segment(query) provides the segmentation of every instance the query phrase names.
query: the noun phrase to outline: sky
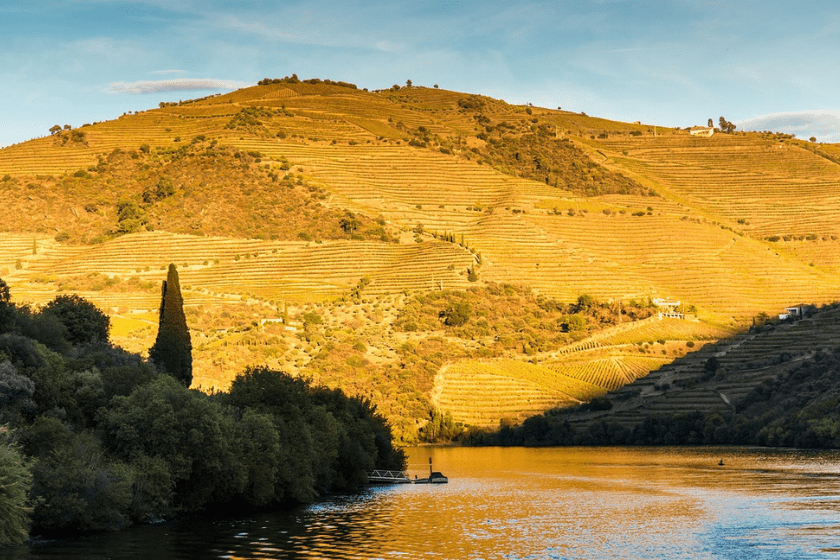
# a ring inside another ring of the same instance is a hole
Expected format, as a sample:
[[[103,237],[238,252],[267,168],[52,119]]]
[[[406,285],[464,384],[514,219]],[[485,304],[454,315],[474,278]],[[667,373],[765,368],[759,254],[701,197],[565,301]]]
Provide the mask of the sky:
[[[722,116],[744,128],[792,132],[800,137],[840,143],[840,2],[803,0],[724,1],[714,0],[559,0],[544,2],[511,2],[502,0],[272,1],[169,0],[4,0],[0,6],[0,147],[46,135],[53,124],[78,126],[157,106],[159,102],[195,98],[252,85],[261,79],[292,75],[347,81],[372,90],[406,82],[492,96],[513,103],[564,109],[617,120],[680,127],[705,124]]]

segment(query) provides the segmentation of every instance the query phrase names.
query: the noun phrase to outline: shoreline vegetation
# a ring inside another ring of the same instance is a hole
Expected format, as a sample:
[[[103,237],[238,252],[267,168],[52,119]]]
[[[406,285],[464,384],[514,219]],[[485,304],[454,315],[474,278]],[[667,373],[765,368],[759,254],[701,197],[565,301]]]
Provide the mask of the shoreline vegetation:
[[[369,402],[266,368],[250,368],[236,377],[228,391],[208,394],[189,388],[152,361],[109,344],[107,315],[79,296],[59,296],[38,310],[12,304],[8,286],[0,280],[0,537],[0,544],[21,544],[32,535],[59,536],[113,529],[185,515],[233,510],[250,511],[265,510],[310,501],[327,492],[359,489],[366,481],[366,472],[374,468],[403,469],[405,453],[393,446],[390,426]]]

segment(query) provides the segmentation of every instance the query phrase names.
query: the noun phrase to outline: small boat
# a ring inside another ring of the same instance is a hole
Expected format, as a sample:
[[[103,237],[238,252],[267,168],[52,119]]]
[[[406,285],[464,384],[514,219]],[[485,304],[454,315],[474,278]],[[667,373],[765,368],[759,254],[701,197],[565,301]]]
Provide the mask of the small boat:
[[[429,462],[430,474],[428,478],[417,478],[415,475],[414,484],[435,484],[448,483],[448,477],[437,471],[433,471],[432,463],[432,459],[429,457]]]

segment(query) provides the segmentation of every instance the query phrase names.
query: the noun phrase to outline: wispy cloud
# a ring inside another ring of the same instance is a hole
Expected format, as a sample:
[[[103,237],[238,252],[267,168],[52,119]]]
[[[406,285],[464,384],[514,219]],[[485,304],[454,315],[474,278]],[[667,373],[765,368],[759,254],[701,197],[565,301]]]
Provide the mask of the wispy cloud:
[[[195,90],[232,90],[255,85],[239,81],[212,79],[180,79],[176,80],[142,81],[132,82],[112,82],[107,89],[107,93],[118,94],[124,93],[135,94],[145,94],[170,91]]]
[[[819,141],[828,142],[835,142],[840,141],[840,110],[808,110],[795,112],[776,113],[736,122],[741,130],[766,130],[792,133],[801,138],[816,137]]]

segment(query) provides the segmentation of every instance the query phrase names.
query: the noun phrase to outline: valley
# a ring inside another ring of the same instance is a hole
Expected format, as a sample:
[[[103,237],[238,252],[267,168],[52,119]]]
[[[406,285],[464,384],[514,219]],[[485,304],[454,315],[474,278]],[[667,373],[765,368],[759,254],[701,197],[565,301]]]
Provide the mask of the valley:
[[[449,412],[455,422],[483,428],[518,422],[547,409],[580,403],[633,382],[674,384],[672,362],[744,332],[758,314],[776,315],[792,304],[830,304],[840,292],[839,148],[772,134],[738,132],[697,139],[684,130],[616,122],[560,110],[512,105],[483,96],[415,86],[372,92],[332,83],[283,80],[206,98],[176,103],[0,149],[0,228],[0,276],[10,285],[16,303],[43,304],[59,293],[79,293],[112,316],[112,342],[133,351],[146,351],[154,341],[161,283],[170,262],[178,266],[194,351],[194,388],[223,390],[245,366],[265,364],[370,399],[391,421],[404,442],[416,442],[434,411]],[[652,302],[657,298],[680,300],[686,319],[660,319]],[[459,301],[469,305],[463,325],[446,324],[447,311]],[[583,295],[595,303],[580,306]]]

